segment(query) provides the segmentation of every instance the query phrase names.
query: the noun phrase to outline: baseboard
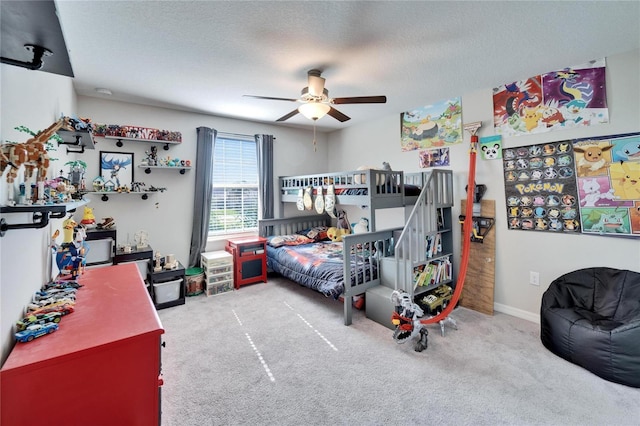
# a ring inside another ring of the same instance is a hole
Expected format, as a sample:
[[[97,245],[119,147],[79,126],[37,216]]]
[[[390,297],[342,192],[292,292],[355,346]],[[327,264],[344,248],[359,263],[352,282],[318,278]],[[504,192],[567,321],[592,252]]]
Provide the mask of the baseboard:
[[[527,320],[535,323],[540,324],[540,319],[539,314],[535,314],[530,312],[515,308],[505,305],[497,303],[494,303],[494,310],[503,313]]]

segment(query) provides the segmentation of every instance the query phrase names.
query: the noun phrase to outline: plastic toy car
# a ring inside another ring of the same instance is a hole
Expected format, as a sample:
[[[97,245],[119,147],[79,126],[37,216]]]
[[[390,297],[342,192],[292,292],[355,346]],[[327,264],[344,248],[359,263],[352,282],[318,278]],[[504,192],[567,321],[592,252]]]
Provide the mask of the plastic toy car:
[[[59,299],[67,297],[75,300],[77,289],[71,288],[66,289],[49,289],[45,291],[38,291],[34,293],[32,300],[35,302],[42,300],[51,299],[49,298]]]
[[[28,304],[26,310],[30,313],[36,311],[40,311],[41,309],[54,307],[66,305],[73,306],[75,305],[75,301],[65,300],[57,301],[50,303],[32,303]]]
[[[31,341],[35,338],[39,337],[43,335],[51,333],[55,331],[59,328],[58,324],[51,322],[53,323],[41,324],[37,324],[31,325],[24,330],[19,332],[15,333],[15,337],[17,341],[22,343]]]
[[[451,287],[447,285],[442,285],[434,290],[424,297],[418,302],[427,314],[435,315],[442,311],[447,306],[453,295],[453,291]]]
[[[49,313],[37,313],[39,314],[32,313],[20,320],[16,322],[16,330],[21,331],[32,325],[36,324],[40,324],[40,325],[53,322],[54,323],[59,323],[61,319],[62,314],[58,312],[53,312]]]
[[[62,298],[52,298],[35,301],[27,305],[29,310],[36,310],[49,305],[58,304],[64,304],[66,303],[71,304],[75,304],[75,298],[64,297]]]
[[[58,289],[73,288],[78,289],[83,286],[76,281],[72,281],[58,280],[57,281],[53,281],[48,283],[44,285],[43,289],[46,291],[53,288]]]
[[[59,313],[63,316],[74,312],[74,307],[70,304],[66,303],[64,304],[55,304],[46,306],[30,312],[29,315],[33,314],[35,315],[40,314],[51,313],[55,312]]]

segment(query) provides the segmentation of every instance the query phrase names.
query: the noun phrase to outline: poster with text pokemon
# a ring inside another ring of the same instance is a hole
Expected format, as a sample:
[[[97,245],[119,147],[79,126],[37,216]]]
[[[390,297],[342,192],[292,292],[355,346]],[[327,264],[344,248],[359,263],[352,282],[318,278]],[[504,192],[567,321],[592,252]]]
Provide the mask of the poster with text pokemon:
[[[514,148],[506,148],[502,150],[508,223],[508,228],[512,230],[539,231],[562,233],[579,233],[581,229],[572,146],[569,141],[533,145]]]
[[[606,94],[605,77],[605,58],[580,65],[560,70],[499,86],[493,89],[494,117],[494,125],[496,133],[509,136],[537,133],[594,125],[609,122]]]

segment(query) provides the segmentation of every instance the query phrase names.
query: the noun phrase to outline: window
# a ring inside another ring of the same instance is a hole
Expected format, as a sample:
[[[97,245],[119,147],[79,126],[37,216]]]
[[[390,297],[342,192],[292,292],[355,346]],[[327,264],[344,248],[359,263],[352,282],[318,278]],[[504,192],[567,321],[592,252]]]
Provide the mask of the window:
[[[217,135],[215,142],[213,155],[212,192],[209,232],[211,236],[257,231],[258,215],[258,172],[256,146],[256,141],[249,137]]]

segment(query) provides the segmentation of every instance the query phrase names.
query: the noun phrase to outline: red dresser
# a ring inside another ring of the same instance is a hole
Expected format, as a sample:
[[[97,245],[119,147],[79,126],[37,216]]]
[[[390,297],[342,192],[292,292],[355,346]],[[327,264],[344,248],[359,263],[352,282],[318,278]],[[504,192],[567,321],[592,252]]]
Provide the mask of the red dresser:
[[[28,343],[17,343],[0,371],[1,401],[0,423],[4,426],[44,424],[77,425],[160,425],[161,337],[164,331],[136,264],[125,264],[87,270],[79,279],[84,286],[77,293],[76,311],[62,318],[59,330]]]

